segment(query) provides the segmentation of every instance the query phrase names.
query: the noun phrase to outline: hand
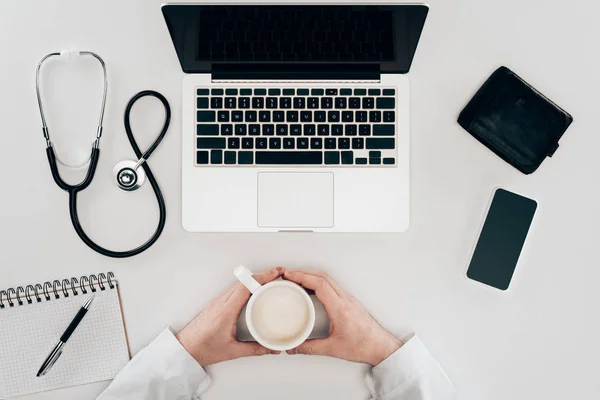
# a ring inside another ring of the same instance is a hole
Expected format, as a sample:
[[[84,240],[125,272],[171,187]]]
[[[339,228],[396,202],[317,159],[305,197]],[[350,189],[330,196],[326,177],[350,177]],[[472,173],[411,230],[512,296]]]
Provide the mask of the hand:
[[[288,351],[288,354],[302,354],[330,356],[356,362],[360,362],[376,366],[401,347],[403,343],[388,332],[351,296],[344,291],[336,282],[323,272],[307,270],[298,270],[284,272],[284,278],[299,284],[306,288],[314,290],[318,299],[322,302],[330,320],[330,336],[325,339],[308,340],[296,348]]]
[[[242,357],[272,354],[277,354],[280,352],[268,350],[257,343],[243,343],[238,341],[236,337],[236,322],[244,305],[248,302],[251,294],[241,283],[237,283],[211,302],[206,309],[201,312],[176,336],[179,341],[201,366],[205,366]],[[259,283],[264,284],[274,280],[281,276],[285,270],[282,266],[262,272],[253,276]]]

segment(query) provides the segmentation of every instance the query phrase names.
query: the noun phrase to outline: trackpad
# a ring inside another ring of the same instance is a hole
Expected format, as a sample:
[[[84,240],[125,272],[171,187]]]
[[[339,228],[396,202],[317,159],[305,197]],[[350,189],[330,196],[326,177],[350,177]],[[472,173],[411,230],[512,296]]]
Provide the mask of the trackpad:
[[[258,174],[258,226],[266,228],[290,228],[333,227],[334,217],[334,182],[333,173],[290,173],[266,172]]]

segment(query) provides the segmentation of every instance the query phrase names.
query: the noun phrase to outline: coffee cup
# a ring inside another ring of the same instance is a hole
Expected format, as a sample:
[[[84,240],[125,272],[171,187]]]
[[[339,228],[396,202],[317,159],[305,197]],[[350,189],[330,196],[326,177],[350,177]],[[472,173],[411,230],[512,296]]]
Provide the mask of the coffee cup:
[[[315,309],[312,301],[304,288],[293,282],[282,280],[277,280],[261,285],[254,279],[250,270],[243,266],[240,266],[233,271],[236,277],[252,294],[246,308],[245,317],[249,332],[256,341],[264,347],[277,351],[285,351],[297,347],[309,337],[315,325]]]

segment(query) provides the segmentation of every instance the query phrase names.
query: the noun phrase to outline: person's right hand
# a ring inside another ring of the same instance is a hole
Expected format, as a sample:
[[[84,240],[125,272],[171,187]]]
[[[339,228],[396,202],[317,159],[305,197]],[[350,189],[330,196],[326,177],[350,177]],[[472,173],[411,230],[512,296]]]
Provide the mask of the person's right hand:
[[[326,274],[319,271],[305,270],[285,271],[284,278],[294,282],[306,288],[314,290],[318,299],[322,302],[330,320],[330,337],[323,339],[308,340],[294,349],[287,351],[288,354],[302,354],[330,356],[356,362],[361,362],[376,366],[401,347],[403,343],[388,332],[351,296]]]

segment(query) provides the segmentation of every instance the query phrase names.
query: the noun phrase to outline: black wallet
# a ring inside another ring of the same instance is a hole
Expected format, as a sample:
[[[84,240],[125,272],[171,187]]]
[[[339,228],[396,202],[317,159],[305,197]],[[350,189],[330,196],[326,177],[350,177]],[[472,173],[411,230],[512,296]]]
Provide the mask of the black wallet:
[[[504,160],[525,174],[530,174],[536,170],[547,156],[551,157],[559,146],[558,142],[573,120],[570,114],[559,107],[506,67],[500,67],[488,79],[461,113],[458,119],[460,125],[479,141]]]

